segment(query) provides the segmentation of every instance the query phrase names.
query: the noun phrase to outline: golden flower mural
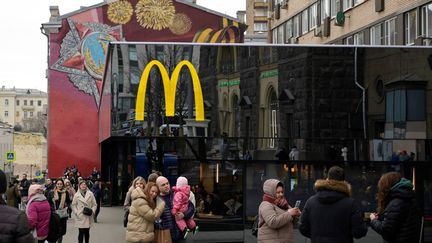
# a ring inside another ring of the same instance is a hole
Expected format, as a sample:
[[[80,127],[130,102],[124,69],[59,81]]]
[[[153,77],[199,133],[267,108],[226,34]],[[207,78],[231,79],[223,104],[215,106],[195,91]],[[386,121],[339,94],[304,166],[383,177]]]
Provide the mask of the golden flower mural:
[[[108,18],[110,21],[116,24],[125,24],[129,22],[130,21],[133,14],[133,8],[131,3],[130,3],[126,0],[121,0],[109,4],[107,12]]]
[[[135,11],[138,23],[143,27],[156,30],[160,30],[164,29],[168,27],[172,24],[175,14],[175,9],[172,0],[139,0],[139,2],[137,3]]]
[[[182,13],[179,13],[175,15],[171,25],[170,24],[169,28],[173,34],[178,35],[183,35],[190,31],[191,27],[192,27],[192,23],[190,19],[187,15]]]

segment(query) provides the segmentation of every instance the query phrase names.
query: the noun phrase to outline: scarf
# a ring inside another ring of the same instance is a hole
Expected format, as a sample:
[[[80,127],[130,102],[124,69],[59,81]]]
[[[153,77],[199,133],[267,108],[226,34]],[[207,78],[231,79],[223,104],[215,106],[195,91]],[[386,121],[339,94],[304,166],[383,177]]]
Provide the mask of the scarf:
[[[264,194],[263,197],[263,201],[266,201],[270,203],[274,204],[280,208],[284,210],[287,210],[289,207],[288,203],[285,197],[284,197],[280,199],[276,199],[266,194]]]
[[[85,197],[87,190],[83,190],[79,189],[79,191],[83,197]]]
[[[66,195],[66,190],[63,188],[62,190],[58,190],[57,188],[55,189],[54,190],[54,202],[59,200],[59,196],[58,195],[60,192],[61,196],[59,205],[57,209],[63,209],[65,207]]]
[[[27,203],[26,208],[26,215],[28,215],[28,212],[30,204],[34,201],[46,201],[47,199],[43,194],[37,193],[32,195]]]

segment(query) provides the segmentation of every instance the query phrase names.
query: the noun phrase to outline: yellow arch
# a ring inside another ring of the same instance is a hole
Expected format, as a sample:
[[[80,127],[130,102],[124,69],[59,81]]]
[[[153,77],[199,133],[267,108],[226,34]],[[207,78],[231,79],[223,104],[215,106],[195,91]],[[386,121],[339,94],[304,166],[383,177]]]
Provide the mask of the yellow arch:
[[[144,120],[145,98],[148,79],[151,70],[153,66],[157,66],[161,75],[162,80],[164,88],[165,102],[166,112],[166,116],[170,117],[174,116],[175,110],[175,99],[178,79],[180,74],[181,70],[184,66],[188,67],[189,71],[191,75],[194,92],[196,113],[196,121],[204,121],[204,105],[201,85],[199,77],[197,72],[192,63],[186,60],[181,61],[175,68],[172,74],[171,78],[169,78],[169,74],[164,66],[159,60],[154,60],[147,64],[147,65],[142,73],[138,90],[136,104],[136,110],[135,108],[136,115],[135,120]]]

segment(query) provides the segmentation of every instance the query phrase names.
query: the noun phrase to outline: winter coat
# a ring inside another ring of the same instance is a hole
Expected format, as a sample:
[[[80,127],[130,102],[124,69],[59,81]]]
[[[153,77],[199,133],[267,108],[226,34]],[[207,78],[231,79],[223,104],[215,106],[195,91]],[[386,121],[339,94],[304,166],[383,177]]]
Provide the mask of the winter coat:
[[[74,196],[71,206],[75,216],[75,226],[78,228],[89,228],[92,226],[94,219],[93,215],[89,216],[83,214],[83,210],[85,206],[92,209],[94,215],[97,207],[97,204],[95,198],[93,194],[90,190],[86,190],[85,196],[82,195],[80,191],[77,191]]]
[[[6,193],[7,201],[7,205],[13,207],[18,207],[18,203],[20,199],[20,193],[17,186],[15,185],[8,187]]]
[[[0,242],[30,243],[34,243],[34,238],[30,232],[29,225],[26,215],[22,212],[15,208],[6,205],[4,201],[0,199],[1,203],[0,204],[0,226],[1,224],[0,231]]]
[[[162,201],[165,202],[165,206],[161,216],[160,217],[161,221],[161,225],[160,228],[163,229],[170,229],[170,232],[172,240],[175,241],[181,239],[182,237],[180,230],[177,225],[175,221],[175,219],[171,212],[173,207],[173,197],[174,197],[172,192],[168,193],[170,194],[159,196],[157,199],[157,205],[159,205]],[[192,218],[195,212],[195,208],[192,203],[193,202],[189,202],[189,204],[187,212],[184,212],[184,219],[188,219]]]
[[[415,199],[415,194],[413,190],[412,191],[413,185],[407,180],[402,177],[401,181],[394,185],[391,189],[388,198],[389,202],[383,212],[379,216],[377,220],[373,220],[370,224],[372,229],[382,236],[384,240],[390,243],[420,242],[419,241],[421,226],[421,219],[422,215]]]
[[[330,180],[317,180],[315,183],[316,194],[308,199],[303,209],[299,227],[301,234],[311,239],[311,243],[353,243],[353,237],[357,239],[365,236],[367,232],[367,227],[363,219],[363,214],[354,200],[351,196],[351,185],[344,181]]]
[[[165,205],[164,203],[160,204],[154,209],[150,207],[146,199],[147,197],[141,188],[137,187],[132,193],[131,197],[132,201],[131,207],[129,208],[128,225],[127,223],[126,242],[152,242],[154,239],[154,223],[156,219],[161,215]]]
[[[20,191],[21,197],[27,197],[28,195],[28,191],[31,183],[26,179],[24,179],[20,181],[20,184],[19,184],[22,189]]]
[[[263,201],[259,207],[259,225],[261,226],[258,230],[258,243],[290,243],[294,242],[293,235],[293,218],[288,212],[288,210],[284,210],[280,208],[276,205],[267,201]],[[264,183],[263,188],[264,193],[271,197],[276,198],[276,189],[280,181],[275,179],[269,179]]]
[[[38,240],[43,240],[48,236],[50,219],[51,213],[51,207],[45,196],[42,194],[35,194],[29,198],[30,204],[27,205],[27,215],[29,223],[31,229],[36,229],[36,232]]]
[[[172,215],[176,215],[178,211],[183,213],[187,211],[190,199],[190,186],[186,185],[188,186],[174,187],[173,188],[174,195],[173,202]]]
[[[62,209],[60,206],[61,199],[62,195],[64,193],[65,197],[65,202],[63,208],[68,208],[71,203],[70,197],[68,191],[64,190],[64,192],[60,192],[56,190],[53,190],[52,193],[52,201],[53,205],[52,206],[53,210]],[[65,235],[67,232],[67,222],[68,218],[61,218],[60,220],[61,224],[61,228],[60,226],[61,231],[61,235]],[[54,195],[54,194],[57,193],[58,195],[58,200],[53,199],[55,198]]]

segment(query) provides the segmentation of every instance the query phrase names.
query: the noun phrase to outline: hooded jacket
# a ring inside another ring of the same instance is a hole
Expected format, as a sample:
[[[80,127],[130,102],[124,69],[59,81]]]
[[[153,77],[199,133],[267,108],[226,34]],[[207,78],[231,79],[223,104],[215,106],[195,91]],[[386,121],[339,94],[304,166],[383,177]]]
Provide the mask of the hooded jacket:
[[[152,242],[154,239],[154,224],[155,220],[162,214],[165,204],[163,203],[159,204],[154,210],[149,205],[147,201],[147,197],[144,193],[143,189],[138,187],[132,191],[131,196],[132,202],[129,213],[128,220],[126,236],[126,242]]]
[[[315,186],[316,194],[308,199],[303,209],[299,227],[301,234],[311,239],[311,243],[353,243],[353,237],[357,239],[365,236],[367,232],[367,226],[363,220],[362,213],[359,207],[351,197],[351,185],[344,181],[330,180],[317,180]]]
[[[261,226],[258,230],[258,243],[290,243],[294,242],[293,237],[293,218],[288,212],[288,210],[284,210],[278,207],[278,206],[267,201],[263,201],[259,207],[259,225]],[[273,179],[269,179],[264,182],[263,188],[263,192],[272,198],[276,198],[276,189],[278,184],[281,183],[279,180]]]
[[[190,194],[190,186],[186,185],[187,186],[173,187],[174,196],[173,201],[173,206],[172,213],[174,216],[177,212],[181,212],[183,213],[187,211],[188,209]]]
[[[388,197],[388,203],[386,207],[376,220],[371,221],[371,226],[376,232],[382,236],[384,240],[390,243],[415,242],[419,242],[421,227],[421,212],[415,199],[415,194],[413,190],[413,186],[409,180],[403,178],[391,188]]]
[[[27,213],[29,224],[32,229],[36,229],[37,236],[38,240],[44,240],[48,235],[49,227],[51,212],[51,207],[49,203],[44,195],[39,193],[37,193],[30,196],[29,203],[27,206]]]

